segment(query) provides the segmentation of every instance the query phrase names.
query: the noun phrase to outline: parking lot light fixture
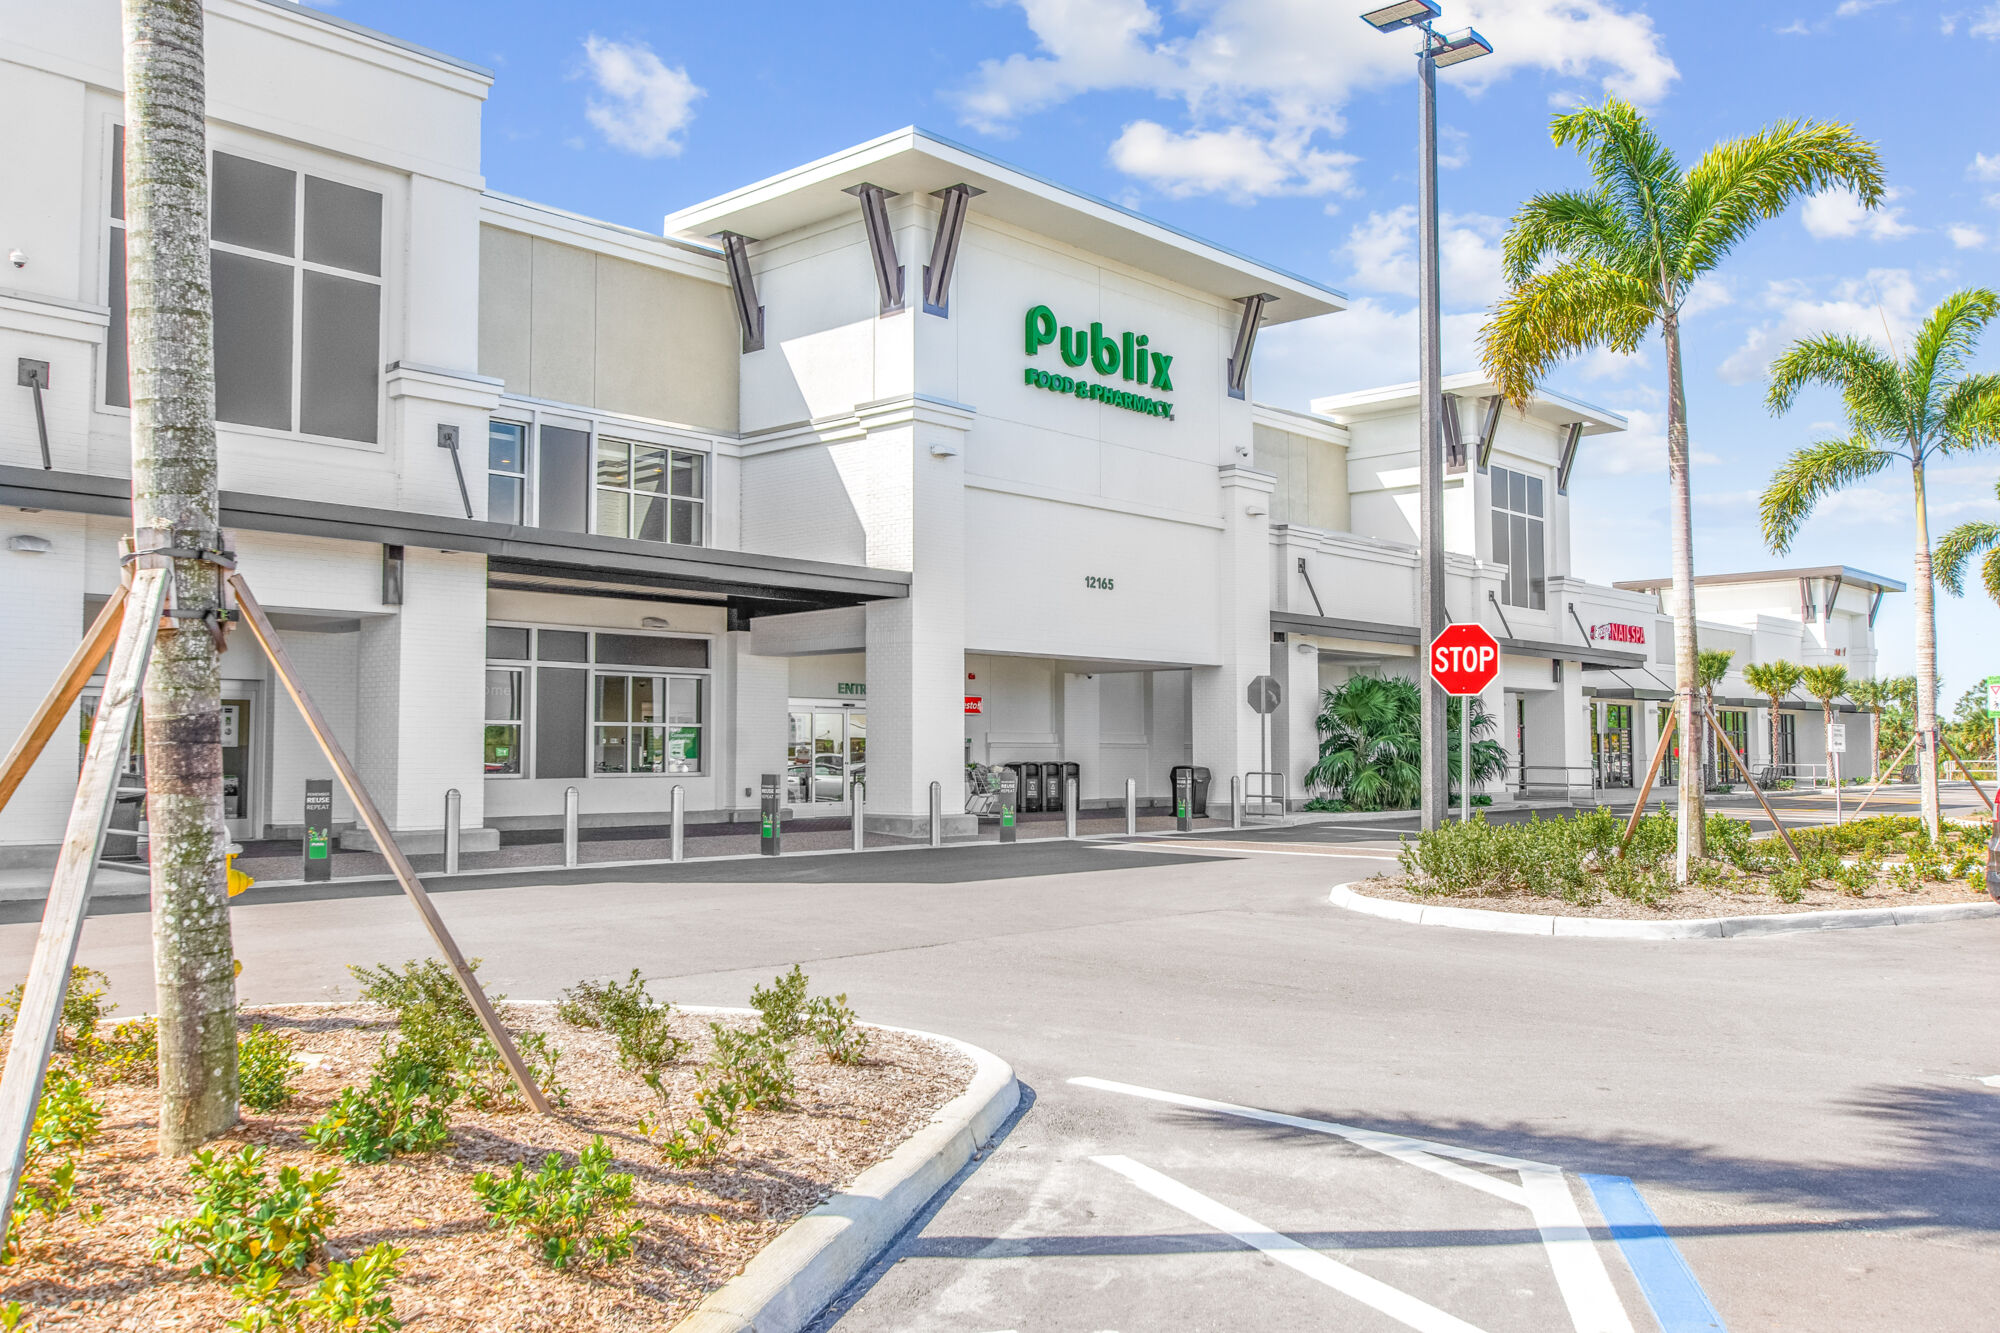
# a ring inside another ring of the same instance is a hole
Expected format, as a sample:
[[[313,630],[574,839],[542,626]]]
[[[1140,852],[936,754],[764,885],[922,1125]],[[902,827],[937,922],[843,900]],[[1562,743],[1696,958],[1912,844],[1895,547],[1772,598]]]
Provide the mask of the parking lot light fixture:
[[[1418,434],[1419,645],[1431,645],[1446,624],[1442,509],[1443,413],[1447,408],[1441,388],[1438,173],[1436,115],[1436,69],[1492,53],[1492,45],[1470,28],[1450,37],[1438,34],[1434,27],[1442,12],[1435,0],[1404,0],[1363,13],[1362,19],[1383,33],[1416,26],[1422,38],[1418,51],[1420,100],[1418,193],[1417,298],[1419,353]],[[1436,684],[1423,683],[1419,730],[1420,826],[1425,832],[1438,828],[1445,819],[1447,794],[1445,701]]]
[[[1363,14],[1363,19],[1382,32],[1392,31],[1414,24],[1431,22],[1440,16],[1441,8],[1432,0],[1400,0],[1394,3]]]

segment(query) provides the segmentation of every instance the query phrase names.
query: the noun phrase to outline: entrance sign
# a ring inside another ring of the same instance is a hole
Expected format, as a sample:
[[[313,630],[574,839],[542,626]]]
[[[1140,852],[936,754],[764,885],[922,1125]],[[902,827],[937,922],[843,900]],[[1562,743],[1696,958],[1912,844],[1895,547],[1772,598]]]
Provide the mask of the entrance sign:
[[[1429,674],[1447,695],[1466,696],[1482,693],[1498,676],[1500,648],[1497,641],[1489,631],[1477,624],[1457,624],[1446,627],[1431,644],[1429,656]]]
[[[1830,752],[1843,755],[1846,751],[1846,724],[1836,723],[1829,726],[1828,745]]]
[[[324,882],[331,880],[330,842],[332,834],[332,781],[328,779],[309,779],[305,782],[303,855],[304,861],[302,879],[308,882]]]
[[[1272,714],[1282,703],[1283,691],[1280,682],[1270,675],[1259,675],[1248,686],[1248,702],[1253,711],[1261,715]]]

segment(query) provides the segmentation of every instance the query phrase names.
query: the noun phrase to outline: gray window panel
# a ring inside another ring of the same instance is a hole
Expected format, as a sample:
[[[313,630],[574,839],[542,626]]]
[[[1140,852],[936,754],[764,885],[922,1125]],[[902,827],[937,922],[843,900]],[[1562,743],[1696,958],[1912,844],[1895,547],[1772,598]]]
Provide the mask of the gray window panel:
[[[667,540],[666,519],[669,501],[662,497],[640,494],[632,497],[633,505],[633,522],[631,535],[637,539],[659,542]]]
[[[379,193],[307,175],[305,185],[304,251],[306,260],[379,277],[381,269],[382,197]]]
[[[485,717],[491,721],[519,721],[522,716],[522,669],[489,669],[486,673]]]
[[[589,674],[585,669],[538,667],[535,726],[535,775],[540,778],[577,778],[585,776],[588,769],[589,730],[587,720]]]
[[[600,535],[624,538],[628,536],[628,513],[632,497],[629,492],[621,490],[599,489],[597,493],[597,511],[595,532]]]
[[[212,232],[213,240],[288,256],[294,254],[295,218],[295,172],[218,151],[212,154]]]
[[[701,702],[702,682],[696,678],[678,677],[668,681],[671,693],[667,720],[672,723],[687,724],[699,724],[701,720]]]
[[[126,231],[122,228],[109,228],[107,286],[110,314],[106,344],[105,371],[105,400],[107,404],[130,407],[128,343],[128,311],[126,280]]]
[[[633,720],[628,711],[628,697],[631,678],[620,675],[601,675],[596,678],[597,692],[595,707],[595,719],[600,722],[624,722]]]
[[[641,667],[676,668],[706,668],[709,664],[709,645],[706,639],[600,633],[597,637],[597,662],[601,665],[610,664]]]
[[[633,463],[633,487],[636,491],[648,493],[660,493],[666,489],[668,465],[668,450],[635,445]]]
[[[1546,584],[1544,561],[1544,538],[1543,523],[1529,518],[1527,522],[1528,558],[1527,562],[1530,604],[1533,609],[1544,609]]]
[[[371,443],[377,439],[379,388],[379,313],[381,289],[374,284],[308,271],[304,276],[302,431],[306,433]]]
[[[218,421],[287,430],[291,428],[291,374],[293,318],[293,268],[284,265],[219,251],[211,251],[217,416]]]
[[[546,426],[540,428],[538,444],[539,527],[579,533],[587,531],[587,499],[590,487],[589,437],[586,431]]]
[[[669,539],[674,543],[696,545],[702,543],[701,518],[701,506],[696,502],[678,499],[671,502],[673,506],[671,531]]]
[[[1506,515],[1498,509],[1492,509],[1490,513],[1492,536],[1492,559],[1494,563],[1505,565],[1510,563],[1508,539],[1508,524]]]
[[[525,472],[525,427],[518,423],[493,421],[489,423],[489,470],[519,474]]]
[[[487,520],[491,522],[518,525],[523,522],[523,499],[521,478],[489,474]]]
[[[1535,517],[1543,517],[1543,480],[1537,477],[1528,477],[1527,482],[1527,501],[1526,512]]]
[[[1523,516],[1517,514],[1510,516],[1510,602],[1515,605],[1528,606],[1529,553],[1527,530],[1528,520]]]
[[[1509,484],[1508,509],[1518,513],[1525,513],[1527,501],[1526,490],[1526,478],[1524,474],[1509,471]]]
[[[673,456],[671,488],[672,495],[701,498],[704,492],[702,483],[704,460],[703,456],[695,454],[677,453]]]
[[[529,631],[524,628],[489,626],[486,631],[486,656],[492,660],[527,660],[529,656]]]
[[[601,439],[597,447],[597,484],[602,487],[615,488],[628,488],[630,483],[630,446],[627,442]]]
[[[544,661],[577,662],[588,662],[588,634],[582,631],[545,630],[538,631],[538,659]]]
[[[111,190],[111,217],[123,220],[125,213],[124,126],[113,125],[113,156]]]

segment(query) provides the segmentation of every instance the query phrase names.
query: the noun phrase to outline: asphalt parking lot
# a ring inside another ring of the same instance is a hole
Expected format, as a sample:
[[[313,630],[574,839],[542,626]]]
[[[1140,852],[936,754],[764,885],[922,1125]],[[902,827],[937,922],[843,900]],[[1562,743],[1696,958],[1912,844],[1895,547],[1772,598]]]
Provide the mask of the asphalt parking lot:
[[[1989,921],[1718,941],[1631,942],[1493,935],[1403,926],[1329,908],[1327,888],[1383,870],[1397,843],[1394,823],[1207,834],[1175,845],[1030,844],[680,867],[640,882],[498,880],[439,895],[439,906],[494,988],[523,999],[638,966],[661,994],[690,1003],[742,1004],[751,985],[800,960],[820,987],[847,992],[863,1017],[962,1036],[1012,1061],[1029,1095],[1008,1130],[820,1323],[836,1330],[1463,1329],[1986,1329],[2000,1270],[2000,1099],[2000,1050],[1985,1014],[2000,974]],[[281,1003],[352,993],[345,964],[399,960],[427,950],[422,930],[399,897],[251,893],[233,912],[245,999]],[[142,911],[92,916],[79,960],[107,971],[126,1013],[149,1007],[149,921]],[[36,928],[0,924],[0,970],[23,971]]]

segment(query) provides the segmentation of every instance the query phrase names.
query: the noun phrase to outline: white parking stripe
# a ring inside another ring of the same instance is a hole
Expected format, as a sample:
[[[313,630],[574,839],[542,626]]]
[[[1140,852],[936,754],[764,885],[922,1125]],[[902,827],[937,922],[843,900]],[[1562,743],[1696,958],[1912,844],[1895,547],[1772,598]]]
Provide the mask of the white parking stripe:
[[[1125,1156],[1095,1156],[1091,1160],[1121,1175],[1152,1196],[1263,1253],[1270,1258],[1348,1296],[1421,1333],[1480,1333],[1474,1326],[1271,1229],[1201,1193]]]
[[[1633,1333],[1631,1324],[1594,1243],[1584,1227],[1561,1168],[1549,1164],[1406,1136],[1087,1077],[1069,1079],[1072,1084],[1176,1105],[1337,1136],[1361,1146],[1528,1208],[1544,1241],[1552,1271],[1578,1333]],[[1462,1167],[1448,1157],[1519,1172],[1521,1184],[1517,1186]]]
[[[1347,845],[1331,845],[1329,850],[1296,850],[1274,847],[1257,847],[1234,842],[1180,840],[1172,842],[1136,842],[1115,844],[1118,848],[1169,852],[1183,852],[1188,850],[1221,851],[1244,854],[1329,857],[1396,860],[1400,854],[1370,849],[1350,850]]]

